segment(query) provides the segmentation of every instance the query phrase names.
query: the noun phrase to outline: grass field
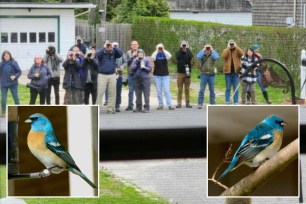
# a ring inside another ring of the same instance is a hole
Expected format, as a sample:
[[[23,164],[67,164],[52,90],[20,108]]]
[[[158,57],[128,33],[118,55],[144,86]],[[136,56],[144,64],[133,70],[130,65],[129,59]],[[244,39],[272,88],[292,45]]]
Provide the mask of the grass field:
[[[55,204],[98,204],[134,204],[167,204],[168,202],[164,199],[155,194],[141,190],[135,185],[124,181],[124,180],[116,178],[111,174],[104,171],[100,171],[100,198],[67,198],[63,199],[55,198],[31,198],[23,199],[29,204],[46,204],[50,203]],[[5,197],[5,166],[1,164],[0,169],[0,198]]]

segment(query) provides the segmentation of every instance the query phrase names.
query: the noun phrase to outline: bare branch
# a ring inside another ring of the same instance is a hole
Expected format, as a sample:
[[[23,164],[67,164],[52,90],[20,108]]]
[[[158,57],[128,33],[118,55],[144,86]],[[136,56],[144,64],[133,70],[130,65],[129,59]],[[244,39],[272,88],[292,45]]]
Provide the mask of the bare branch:
[[[261,186],[271,178],[276,172],[280,172],[285,168],[293,161],[298,158],[298,139],[296,139],[278,152],[278,153],[269,160],[262,164],[257,170],[246,177],[230,188],[224,191],[220,196],[245,196],[249,195]]]
[[[219,164],[216,169],[211,179],[208,179],[208,181],[211,181],[223,188],[226,189],[228,189],[228,187],[217,180],[216,181],[215,177],[218,171],[223,164],[224,163],[228,163],[230,160],[230,155],[232,151],[232,144],[230,144],[230,146],[223,159]]]

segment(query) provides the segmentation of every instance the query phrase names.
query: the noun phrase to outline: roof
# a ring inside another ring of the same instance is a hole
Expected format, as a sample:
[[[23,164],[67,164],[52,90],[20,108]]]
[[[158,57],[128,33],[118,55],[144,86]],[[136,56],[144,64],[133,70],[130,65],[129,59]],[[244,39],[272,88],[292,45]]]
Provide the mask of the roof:
[[[91,3],[0,3],[0,10],[1,8],[14,9],[31,9],[35,8],[46,9],[69,9],[86,8],[94,8],[97,6]]]

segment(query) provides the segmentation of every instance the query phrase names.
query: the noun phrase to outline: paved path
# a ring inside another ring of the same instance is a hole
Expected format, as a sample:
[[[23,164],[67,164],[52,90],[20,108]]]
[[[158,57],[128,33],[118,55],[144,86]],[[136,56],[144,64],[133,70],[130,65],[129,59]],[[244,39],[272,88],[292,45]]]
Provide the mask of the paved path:
[[[108,170],[117,176],[126,179],[140,187],[141,189],[154,192],[167,199],[172,203],[181,204],[217,203],[225,203],[224,198],[207,198],[207,174],[206,170],[207,166],[207,159],[203,158],[204,159],[182,159],[160,160],[123,161],[109,162],[105,162],[101,163],[101,168]],[[283,204],[298,204],[298,198],[252,198],[252,204],[276,204],[274,203]],[[306,154],[301,155],[302,178],[303,182],[302,185],[304,198],[304,202],[306,198]]]

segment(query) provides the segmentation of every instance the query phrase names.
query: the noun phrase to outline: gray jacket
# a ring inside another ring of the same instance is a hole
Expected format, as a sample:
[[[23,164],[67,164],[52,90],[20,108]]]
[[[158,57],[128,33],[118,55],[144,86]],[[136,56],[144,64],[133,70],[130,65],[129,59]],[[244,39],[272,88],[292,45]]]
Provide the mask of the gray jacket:
[[[59,77],[60,77],[60,65],[62,61],[63,63],[63,58],[60,56],[56,54],[52,56],[46,54],[43,59],[46,64],[50,70],[51,72],[52,78]]]
[[[31,78],[31,83],[35,85],[36,86],[41,87],[43,89],[47,89],[48,87],[48,82],[51,77],[51,73],[49,69],[45,64],[40,64],[42,65],[38,66],[34,64],[31,68],[27,76],[30,80]],[[39,73],[39,77],[35,77],[36,72],[37,73]]]

